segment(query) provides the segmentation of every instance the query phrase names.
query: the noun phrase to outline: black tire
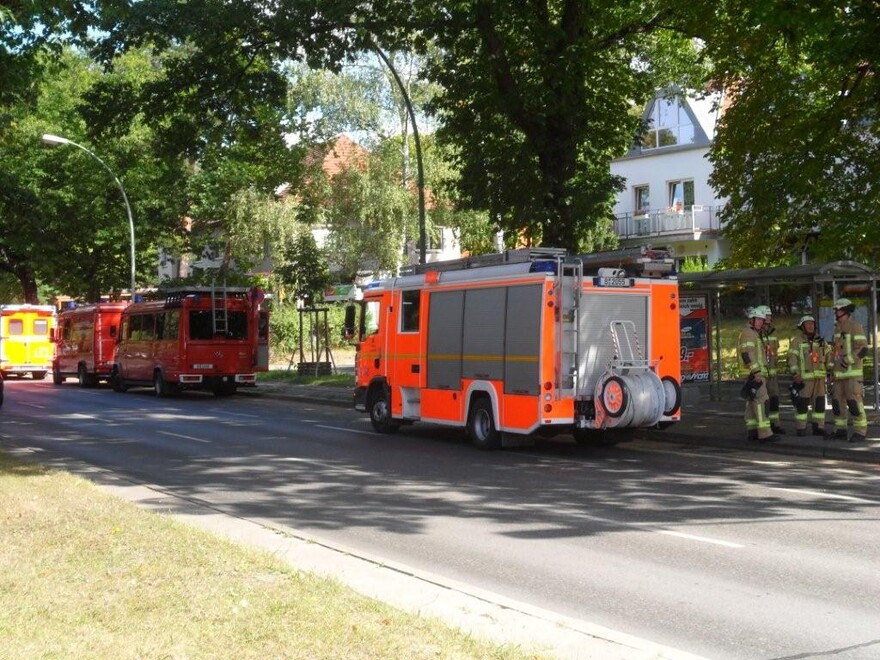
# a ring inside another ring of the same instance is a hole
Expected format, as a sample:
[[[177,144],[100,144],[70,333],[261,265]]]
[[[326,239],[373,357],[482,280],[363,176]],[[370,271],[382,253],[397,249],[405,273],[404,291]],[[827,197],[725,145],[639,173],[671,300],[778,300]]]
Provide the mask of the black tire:
[[[501,434],[498,430],[495,422],[491,403],[488,398],[482,397],[474,400],[469,413],[467,427],[468,436],[476,448],[483,450],[490,450],[500,447],[501,441]]]
[[[43,370],[41,371],[32,371],[31,374],[33,380],[44,380],[47,374],[47,371]]]
[[[114,367],[111,373],[110,379],[110,383],[112,388],[114,392],[123,393],[127,391],[128,387],[124,382],[119,371],[118,367]]]
[[[65,379],[61,374],[57,366],[53,366],[52,375],[53,384],[60,385],[64,383]]]
[[[96,379],[88,373],[85,363],[78,366],[77,376],[79,388],[88,388],[96,386]]]
[[[575,428],[572,432],[577,445],[599,447],[611,447],[630,437],[631,432],[626,430]]]
[[[612,376],[603,384],[600,398],[607,415],[612,418],[617,418],[623,415],[629,405],[630,394],[626,384],[619,376]]]
[[[396,432],[400,428],[400,424],[394,421],[392,417],[391,410],[390,391],[386,384],[375,388],[371,393],[368,406],[371,424],[376,432],[387,434]]]
[[[214,395],[218,397],[222,397],[231,396],[235,394],[237,390],[237,386],[236,383],[221,383],[220,385],[216,386],[213,390]]]
[[[161,371],[157,369],[154,373],[154,378],[153,382],[154,386],[154,392],[157,398],[166,398],[173,395],[175,391],[174,385],[166,381]]]
[[[664,376],[661,380],[664,390],[665,401],[663,414],[667,416],[673,415],[680,409],[682,398],[682,392],[680,384],[673,378],[669,376]]]

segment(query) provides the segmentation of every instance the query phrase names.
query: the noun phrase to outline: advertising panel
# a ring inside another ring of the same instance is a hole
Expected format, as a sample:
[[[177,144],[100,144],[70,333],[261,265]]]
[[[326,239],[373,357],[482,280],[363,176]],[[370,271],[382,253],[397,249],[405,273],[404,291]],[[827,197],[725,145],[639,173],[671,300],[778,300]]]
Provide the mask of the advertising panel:
[[[680,313],[681,347],[680,351],[682,382],[709,382],[709,336],[708,297],[704,294],[695,294],[680,297]]]

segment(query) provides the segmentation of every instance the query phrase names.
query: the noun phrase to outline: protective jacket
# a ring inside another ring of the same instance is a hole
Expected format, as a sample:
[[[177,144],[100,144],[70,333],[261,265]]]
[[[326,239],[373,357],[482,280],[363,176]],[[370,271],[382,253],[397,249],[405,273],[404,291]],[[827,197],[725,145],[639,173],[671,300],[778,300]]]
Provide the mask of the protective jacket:
[[[829,349],[827,342],[820,336],[809,337],[802,333],[791,340],[788,356],[788,366],[792,375],[799,376],[804,380],[809,380],[819,378],[825,378]]]
[[[835,327],[829,359],[829,366],[833,368],[833,373],[835,380],[850,378],[863,378],[863,361],[868,349],[867,337],[861,325],[850,317],[838,321]]]
[[[761,374],[765,376],[768,374],[763,342],[759,332],[750,325],[741,332],[738,341],[738,352],[745,375],[757,374]]]

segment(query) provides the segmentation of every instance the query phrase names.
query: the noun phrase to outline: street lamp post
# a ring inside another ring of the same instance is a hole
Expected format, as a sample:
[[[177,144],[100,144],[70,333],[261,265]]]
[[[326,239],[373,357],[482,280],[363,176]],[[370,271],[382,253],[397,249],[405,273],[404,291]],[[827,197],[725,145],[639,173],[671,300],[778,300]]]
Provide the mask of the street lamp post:
[[[132,301],[134,300],[135,290],[136,265],[135,248],[135,235],[133,218],[131,208],[126,193],[120,180],[103,160],[87,148],[71,140],[60,136],[49,134],[43,134],[42,139],[43,143],[48,146],[67,145],[73,146],[87,153],[101,164],[111,176],[117,185],[122,195],[126,208],[130,231],[130,259],[131,263],[130,284],[130,292]]]

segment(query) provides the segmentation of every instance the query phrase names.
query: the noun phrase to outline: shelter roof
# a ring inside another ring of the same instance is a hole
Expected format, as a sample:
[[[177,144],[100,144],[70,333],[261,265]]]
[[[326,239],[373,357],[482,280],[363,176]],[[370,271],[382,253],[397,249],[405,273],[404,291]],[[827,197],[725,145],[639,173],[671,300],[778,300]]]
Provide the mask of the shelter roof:
[[[836,261],[831,263],[728,270],[679,273],[678,278],[680,283],[693,285],[703,288],[720,288],[733,285],[772,285],[840,281],[848,280],[862,282],[880,279],[880,274],[868,266],[852,261]]]

